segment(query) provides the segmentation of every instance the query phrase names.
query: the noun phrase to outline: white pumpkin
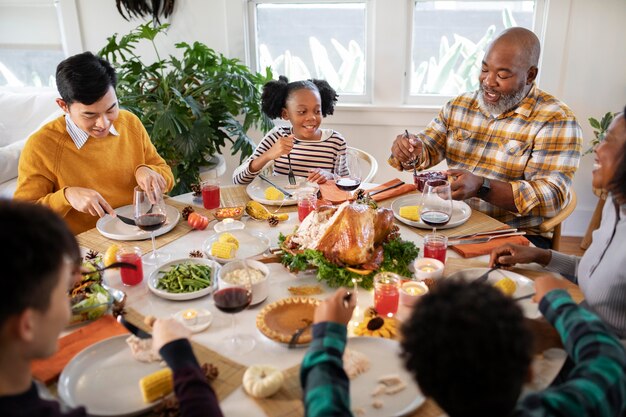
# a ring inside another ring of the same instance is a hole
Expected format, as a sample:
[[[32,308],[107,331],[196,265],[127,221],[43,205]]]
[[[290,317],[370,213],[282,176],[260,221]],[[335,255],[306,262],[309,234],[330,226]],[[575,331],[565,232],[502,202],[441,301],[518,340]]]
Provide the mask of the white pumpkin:
[[[270,365],[254,365],[249,367],[248,367],[243,376],[243,386],[245,391],[250,395],[256,398],[266,398],[278,392],[282,386],[284,381],[284,377],[283,372]]]

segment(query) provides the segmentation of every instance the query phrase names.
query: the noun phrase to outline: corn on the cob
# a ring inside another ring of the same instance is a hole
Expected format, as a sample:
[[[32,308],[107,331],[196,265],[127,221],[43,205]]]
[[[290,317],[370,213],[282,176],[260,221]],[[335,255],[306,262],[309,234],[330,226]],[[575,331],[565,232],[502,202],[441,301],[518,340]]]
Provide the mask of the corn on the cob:
[[[504,294],[508,296],[512,296],[515,292],[517,287],[515,281],[507,277],[505,277],[496,282],[493,286],[501,290]]]
[[[164,368],[142,378],[139,382],[140,389],[145,403],[151,403],[167,395],[173,391],[173,374],[170,368]]]
[[[234,244],[230,243],[216,241],[212,244],[211,249],[211,255],[214,256],[225,259],[229,259],[234,257],[237,248]]]
[[[286,197],[285,196],[282,192],[275,188],[275,187],[271,186],[266,189],[264,194],[266,199],[269,200],[282,200]]]
[[[230,243],[234,245],[235,245],[236,249],[239,249],[239,242],[237,238],[235,236],[230,233],[224,232],[226,233],[223,233],[219,236],[218,241],[224,243]]]
[[[415,221],[419,221],[420,217],[419,212],[420,206],[402,206],[404,207],[400,207],[399,214],[402,217],[409,220]]]

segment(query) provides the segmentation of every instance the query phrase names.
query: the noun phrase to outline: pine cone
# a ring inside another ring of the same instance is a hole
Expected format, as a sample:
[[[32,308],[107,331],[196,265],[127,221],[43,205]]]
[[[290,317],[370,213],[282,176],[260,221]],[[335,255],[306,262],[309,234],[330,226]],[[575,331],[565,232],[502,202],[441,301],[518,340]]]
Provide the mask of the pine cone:
[[[272,215],[272,216],[268,218],[268,222],[271,227],[274,227],[278,225],[279,221],[277,217]]]
[[[363,200],[365,197],[365,191],[362,189],[358,189],[356,192],[355,196],[355,200]]]
[[[191,206],[187,206],[185,207],[184,207],[181,214],[184,220],[187,220],[189,215],[190,214],[195,211],[194,210]]]
[[[193,250],[189,252],[189,257],[194,258],[203,258],[204,256],[202,252],[203,251],[197,250]]]
[[[210,382],[216,379],[219,375],[219,369],[215,366],[209,363],[205,363],[201,365],[202,370],[206,377],[208,382]]]
[[[93,260],[97,258],[99,254],[99,252],[98,251],[90,250],[86,253],[85,258],[87,260]]]
[[[190,185],[190,187],[193,193],[193,196],[197,197],[201,195],[202,191],[201,190],[201,185],[197,183],[194,183]]]

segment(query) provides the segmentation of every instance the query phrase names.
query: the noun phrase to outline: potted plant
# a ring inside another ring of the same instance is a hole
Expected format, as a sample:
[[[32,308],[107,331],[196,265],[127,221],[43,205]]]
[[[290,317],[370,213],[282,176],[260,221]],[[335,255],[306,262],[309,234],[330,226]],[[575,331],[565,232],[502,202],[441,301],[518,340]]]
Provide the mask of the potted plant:
[[[618,113],[607,112],[600,120],[590,117],[588,120],[591,126],[594,130],[594,139],[591,140],[590,147],[583,153],[586,155],[593,152],[599,143],[601,143],[604,139],[609,126],[614,118]]]
[[[236,59],[229,59],[199,42],[190,44],[183,42],[174,45],[182,54],[180,59],[173,56],[161,57],[154,42],[155,37],[167,30],[168,24],[153,27],[149,22],[139,26],[128,34],[120,37],[116,34],[108,38],[108,43],[98,54],[113,64],[118,74],[118,84],[117,89],[121,105],[138,116],[146,128],[157,150],[172,168],[176,181],[172,195],[191,191],[191,185],[198,182],[200,167],[205,166],[213,155],[220,153],[228,140],[232,145],[231,150],[233,155],[240,153],[240,161],[252,153],[254,143],[246,134],[252,126],[266,133],[272,126],[272,121],[261,112],[260,97],[261,86],[272,78],[269,67],[264,75],[253,72],[246,66]],[[156,53],[157,61],[146,65],[135,52],[136,44],[150,42]]]

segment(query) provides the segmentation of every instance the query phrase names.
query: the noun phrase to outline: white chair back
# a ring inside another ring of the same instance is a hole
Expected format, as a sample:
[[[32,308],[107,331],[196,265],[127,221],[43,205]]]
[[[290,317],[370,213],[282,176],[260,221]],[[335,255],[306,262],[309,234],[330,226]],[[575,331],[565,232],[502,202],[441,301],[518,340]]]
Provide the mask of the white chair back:
[[[348,149],[354,151],[358,156],[359,160],[362,170],[363,174],[362,183],[368,183],[373,179],[377,172],[378,168],[378,164],[376,159],[369,153],[360,149],[352,147],[348,147]]]

